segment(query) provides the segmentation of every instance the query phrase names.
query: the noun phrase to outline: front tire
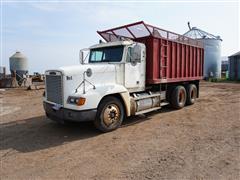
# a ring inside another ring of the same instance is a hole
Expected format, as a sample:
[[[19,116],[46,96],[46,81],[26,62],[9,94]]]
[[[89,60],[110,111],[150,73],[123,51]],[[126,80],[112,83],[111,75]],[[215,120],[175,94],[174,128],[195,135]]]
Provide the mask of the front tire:
[[[96,119],[95,118],[94,124],[96,128],[103,132],[109,132],[114,130],[121,126],[122,122],[124,118],[124,109],[123,105],[119,99],[115,97],[111,96],[104,98],[100,103],[99,107],[98,108]]]

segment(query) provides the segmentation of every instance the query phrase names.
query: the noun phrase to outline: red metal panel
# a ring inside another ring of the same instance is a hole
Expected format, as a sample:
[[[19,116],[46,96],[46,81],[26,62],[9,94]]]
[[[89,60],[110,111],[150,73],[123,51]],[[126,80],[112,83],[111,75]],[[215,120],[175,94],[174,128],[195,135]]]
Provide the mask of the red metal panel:
[[[203,73],[203,48],[193,46],[179,43],[169,40],[153,37],[143,37],[138,39],[135,41],[144,43],[146,46],[146,74],[147,84],[171,83],[175,82],[199,80],[202,79]],[[166,44],[169,46],[165,48],[161,45]],[[166,58],[162,57],[166,54]],[[162,66],[161,68],[160,63]],[[167,66],[164,68],[162,67]],[[162,79],[161,77],[162,74]]]
[[[163,76],[163,71],[162,73],[163,67],[162,69],[163,57],[164,59],[163,54],[163,44],[162,39],[159,39],[158,43],[159,41],[159,50],[158,51],[160,60],[159,58],[159,78],[162,78]]]
[[[169,78],[169,67],[170,59],[169,61],[170,51],[170,42],[167,40],[166,42],[168,46],[167,45],[167,50],[166,55],[167,53],[166,64],[166,69],[165,67],[166,71],[166,77]]]
[[[168,42],[168,58],[167,63],[168,61],[167,66],[167,70],[168,76],[166,77],[170,78],[173,76],[171,76],[172,74],[171,68],[172,66],[172,42]]]
[[[192,72],[192,76],[195,77],[196,76],[195,72],[196,58],[196,50],[195,52],[196,48],[194,46],[193,48],[193,62],[192,66],[193,64]]]
[[[138,42],[144,43],[145,44],[147,48],[146,49],[146,78],[147,82],[148,82],[153,79],[154,79],[153,76],[153,65],[154,67],[153,62],[153,43],[152,38],[141,38],[143,39],[138,39]]]
[[[195,72],[196,60],[196,49],[197,48],[193,47],[193,69],[192,67],[193,71],[193,75],[191,76],[196,76]]]
[[[196,54],[196,58],[195,71],[195,76],[198,76],[198,69],[197,71],[198,63],[198,50],[199,49],[195,48]]]
[[[181,77],[184,77],[184,66],[186,62],[185,59],[185,47],[187,46],[183,45],[182,46],[182,52],[181,63],[182,61],[181,68]]]
[[[190,77],[188,75],[189,61],[189,47],[190,46],[186,45],[186,60],[185,73],[185,77]]]
[[[200,76],[197,76],[199,77],[192,77],[178,78],[171,78],[166,80],[158,79],[153,79],[148,81],[149,84],[153,84],[166,83],[180,82],[183,81],[181,82],[185,81],[189,81],[200,80],[204,77]]]
[[[162,73],[163,70],[162,65],[164,57],[163,56],[163,44],[162,39],[159,39],[158,43],[159,41],[159,50],[158,48],[159,58],[160,58],[159,61],[159,78],[162,78],[163,76],[163,71]]]
[[[150,46],[151,46],[151,50],[149,51],[151,55],[151,60],[149,60],[151,68],[150,67],[151,71],[149,71],[150,75],[149,79],[154,79],[154,57],[153,48],[154,50],[153,44],[153,40],[152,38],[149,42]]]
[[[155,38],[153,40],[153,74],[154,78],[153,76],[154,79],[158,79],[160,78],[159,73],[160,75],[160,58],[159,51],[160,47],[159,40]]]
[[[195,58],[194,72],[194,76],[197,76],[197,68],[196,70],[197,64],[197,48],[194,48]]]
[[[172,58],[171,56],[172,65],[171,69],[172,73],[171,77],[174,78],[176,73],[175,74],[175,70],[176,66],[175,68],[176,62],[176,45],[174,41],[172,44]]]
[[[168,51],[167,51],[168,49],[167,40],[162,39],[161,42],[161,55],[160,53],[161,57],[161,76],[159,77],[166,78],[167,76],[166,70],[167,68],[167,61],[168,53],[167,55]]]
[[[199,49],[197,49],[196,53],[197,51],[197,55],[195,56],[197,56],[197,60],[196,71],[196,75],[199,76],[199,62],[200,64],[199,59],[200,59],[199,56]]]
[[[201,63],[202,61],[201,68],[201,76],[203,76],[203,72],[204,62],[204,49],[202,49],[201,52]]]
[[[181,77],[182,69],[182,46],[183,45],[179,44],[179,76],[177,77]]]
[[[177,44],[176,48],[177,52],[176,63],[176,77],[179,78],[180,76],[179,77],[180,71],[180,46],[179,48],[180,44]]]
[[[198,71],[197,69],[198,65],[198,58],[197,54],[198,56],[197,52],[198,54],[198,50],[199,49],[195,48],[195,68],[194,66],[195,70],[195,76],[198,76],[197,70]]]
[[[192,77],[192,67],[193,53],[193,47],[190,46],[190,55],[189,62],[190,60],[189,65],[189,77]]]
[[[203,63],[201,53],[201,49],[199,49],[199,76],[202,76],[202,73],[201,68]]]

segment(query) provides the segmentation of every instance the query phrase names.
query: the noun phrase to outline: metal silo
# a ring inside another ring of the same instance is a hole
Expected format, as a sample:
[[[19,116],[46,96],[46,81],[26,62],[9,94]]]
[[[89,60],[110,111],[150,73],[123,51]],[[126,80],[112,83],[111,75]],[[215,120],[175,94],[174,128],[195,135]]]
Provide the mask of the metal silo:
[[[9,59],[10,66],[10,70],[12,75],[15,75],[16,72],[16,76],[17,80],[21,79],[21,77],[22,79],[24,74],[27,74],[28,70],[28,62],[26,56],[24,56],[21,52],[17,51],[16,53],[12,55]]]
[[[221,78],[221,45],[222,39],[218,36],[213,35],[195,27],[191,28],[189,24],[189,31],[184,34],[184,36],[191,37],[189,38],[197,39],[203,42],[204,46],[204,77],[207,78],[211,77],[216,78]]]
[[[240,51],[228,57],[229,59],[229,79],[232,80],[240,80]]]

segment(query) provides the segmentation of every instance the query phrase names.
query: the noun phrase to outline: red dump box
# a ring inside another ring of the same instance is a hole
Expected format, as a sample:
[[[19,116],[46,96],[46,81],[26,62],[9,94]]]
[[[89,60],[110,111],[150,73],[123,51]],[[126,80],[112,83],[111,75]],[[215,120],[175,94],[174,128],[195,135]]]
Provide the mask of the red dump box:
[[[204,51],[202,42],[168,31],[152,26],[141,21],[135,23],[126,25],[103,31],[97,31],[107,42],[111,41],[115,41],[121,39],[131,39],[134,41],[144,43],[146,46],[146,78],[147,84],[153,84],[186,81],[199,80],[203,78]]]

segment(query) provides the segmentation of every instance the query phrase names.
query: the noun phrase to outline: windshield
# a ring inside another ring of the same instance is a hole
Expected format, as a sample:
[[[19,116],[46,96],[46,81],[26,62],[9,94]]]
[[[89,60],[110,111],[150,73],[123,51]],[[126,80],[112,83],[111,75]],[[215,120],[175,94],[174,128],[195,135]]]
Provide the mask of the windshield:
[[[111,47],[107,47],[101,48],[91,49],[90,54],[89,61],[90,63],[103,62],[120,62],[122,60],[123,50],[123,46],[115,46]]]

